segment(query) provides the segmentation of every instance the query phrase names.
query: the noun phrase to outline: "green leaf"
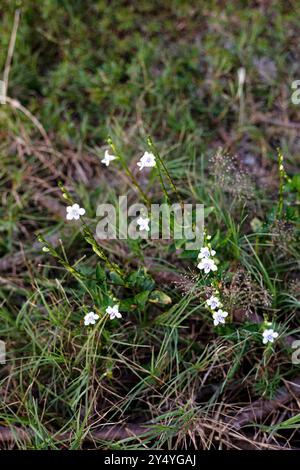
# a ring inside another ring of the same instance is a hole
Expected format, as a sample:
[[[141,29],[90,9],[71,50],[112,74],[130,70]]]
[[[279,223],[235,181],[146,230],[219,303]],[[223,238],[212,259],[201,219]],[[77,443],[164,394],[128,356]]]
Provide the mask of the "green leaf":
[[[146,272],[144,268],[141,268],[136,271],[130,274],[127,279],[127,283],[133,288],[135,288],[143,290],[152,290],[155,284],[154,281],[150,275]]]
[[[140,308],[144,308],[148,299],[150,292],[148,289],[147,291],[145,291],[141,292],[136,295],[135,294],[134,300]]]
[[[121,276],[115,272],[113,271],[109,273],[110,278],[113,283],[119,285],[123,286],[125,284]]]
[[[131,312],[131,311],[136,309],[137,306],[134,298],[129,298],[127,299],[121,300],[119,304],[120,310],[123,312]]]
[[[150,302],[160,304],[167,305],[172,303],[172,299],[166,294],[163,292],[158,290],[154,290],[149,296],[149,300]]]
[[[209,206],[211,207],[204,208],[204,216],[206,217],[210,215],[214,210],[215,212],[215,207],[213,206]]]
[[[300,173],[294,175],[290,184],[292,188],[293,189],[298,191],[299,193],[300,191]]]
[[[97,281],[104,281],[106,279],[106,275],[105,270],[100,264],[97,264],[96,268],[96,272],[95,273]]]

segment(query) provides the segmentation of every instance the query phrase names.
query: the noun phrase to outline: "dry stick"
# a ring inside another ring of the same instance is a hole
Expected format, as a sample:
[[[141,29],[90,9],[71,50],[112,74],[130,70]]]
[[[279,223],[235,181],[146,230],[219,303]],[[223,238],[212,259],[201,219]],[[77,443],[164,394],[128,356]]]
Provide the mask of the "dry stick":
[[[10,39],[7,56],[5,66],[3,77],[4,87],[3,92],[4,90],[4,101],[5,101],[7,93],[8,86],[9,76],[14,50],[17,34],[17,32],[19,24],[20,14],[20,10],[18,9],[15,11],[13,27]]]
[[[251,423],[259,421],[266,417],[275,410],[281,406],[292,400],[293,397],[300,397],[300,376],[290,381],[286,381],[287,385],[280,388],[277,393],[273,400],[265,400],[261,399],[254,402],[249,406],[243,408],[232,418],[228,418],[228,422],[234,429],[238,430],[244,426]]]
[[[85,435],[83,439],[86,442],[93,442],[96,440],[122,440],[127,438],[140,436],[151,431],[151,427],[147,424],[143,425],[133,424],[124,425],[115,425],[103,426],[98,430],[94,430]],[[18,441],[22,441],[25,443],[31,442],[34,437],[34,432],[30,429],[16,428],[18,427],[9,428],[4,426],[0,426],[0,444],[5,443],[14,444]],[[63,441],[70,441],[75,435],[71,432],[65,432],[57,435],[53,434],[51,437],[55,440],[62,442]]]
[[[45,141],[47,145],[51,147],[51,143],[49,138],[44,128],[37,118],[26,108],[21,104],[18,100],[10,98],[11,97],[6,96],[6,102],[14,109],[16,109],[20,111],[31,121],[41,134]]]
[[[130,423],[126,425],[121,425],[117,424],[113,425],[103,426],[100,429],[91,431],[83,437],[83,442],[88,443],[93,443],[96,441],[114,441],[123,440],[129,438],[138,438],[152,431],[154,429],[148,424],[136,424]],[[4,444],[15,445],[18,441],[21,443],[26,444],[30,444],[36,434],[30,429],[16,428],[18,427],[9,428],[4,426],[0,426],[0,444]],[[257,443],[246,437],[241,434],[236,434],[236,429],[228,430],[228,427],[224,427],[223,431],[226,436],[231,436],[233,443],[237,443],[238,449],[243,449],[247,443],[249,448],[258,448],[262,446],[269,449],[278,449],[278,447],[267,444]],[[65,432],[60,434],[53,434],[51,438],[61,443],[69,441],[76,436],[71,432]],[[206,434],[211,431],[211,426],[206,426],[204,423],[202,431]]]
[[[298,122],[287,121],[287,122],[282,121],[274,119],[267,118],[262,115],[258,115],[253,119],[253,123],[263,123],[271,125],[278,127],[284,127],[290,129],[300,129],[300,123]]]
[[[20,17],[20,10],[18,9],[15,11],[13,27],[10,39],[8,50],[3,77],[3,90],[2,103],[4,104],[8,103],[12,108],[21,111],[34,125],[39,131],[43,137],[47,145],[51,146],[50,140],[43,126],[34,115],[17,100],[9,97],[7,93],[9,81],[9,75],[11,67],[16,40]]]

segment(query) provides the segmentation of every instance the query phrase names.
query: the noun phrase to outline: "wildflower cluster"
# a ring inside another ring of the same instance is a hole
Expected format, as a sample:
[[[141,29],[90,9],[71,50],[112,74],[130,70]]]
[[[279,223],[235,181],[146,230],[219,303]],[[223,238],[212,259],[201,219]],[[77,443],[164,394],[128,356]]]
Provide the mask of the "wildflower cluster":
[[[138,166],[140,171],[144,169],[145,168],[151,168],[156,166],[156,159],[153,153],[146,151],[137,163],[137,167]],[[116,160],[118,157],[114,155],[109,154],[108,150],[106,150],[105,153],[104,157],[101,161],[101,164],[102,163],[108,167],[112,161]]]
[[[216,255],[216,251],[212,249],[211,244],[209,241],[211,238],[211,236],[205,233],[205,246],[201,248],[197,258],[201,261],[196,266],[206,274],[217,271],[217,265],[214,256]],[[213,322],[216,327],[220,324],[225,324],[225,319],[228,315],[228,312],[222,309],[222,304],[219,297],[219,293],[215,292],[216,293],[206,300],[206,304],[212,314]]]
[[[72,199],[65,189],[62,186],[63,196],[72,205],[66,206],[66,218],[68,221],[75,220],[79,220],[86,212],[84,208],[80,207],[78,203],[73,203]],[[137,163],[140,171],[146,168],[151,168],[156,166],[156,158],[151,152],[145,152]],[[115,304],[106,308],[105,312],[109,317],[112,320],[116,318],[118,319],[122,318],[122,314],[119,311],[119,305]],[[100,317],[97,313],[90,311],[84,315],[84,325],[87,326],[96,324]],[[150,229],[149,224],[151,219],[140,216],[137,221],[138,226],[140,231],[149,231]],[[108,167],[111,162],[119,158],[120,157],[110,154],[107,149],[101,162]],[[50,251],[48,247],[44,246],[43,251]]]
[[[198,255],[198,259],[201,259],[197,267],[201,270],[203,270],[205,274],[209,274],[211,270],[213,272],[217,271],[217,267],[214,257],[216,253],[211,247],[210,242],[206,247],[202,247]],[[210,311],[211,311],[214,325],[217,326],[220,324],[225,324],[225,319],[229,314],[221,308],[222,306],[218,293],[216,293],[206,300],[206,304]],[[208,236],[206,236],[206,240],[211,238]]]
[[[122,318],[122,314],[119,311],[119,306],[120,305],[116,304],[113,306],[108,306],[105,311],[107,315],[111,318],[109,319],[112,320],[115,318]],[[87,326],[91,325],[95,325],[96,321],[100,319],[99,315],[91,311],[84,316],[84,325]]]
[[[211,249],[210,245],[208,246],[202,247],[198,255],[198,259],[200,259],[200,261],[197,267],[201,270],[203,270],[205,274],[209,274],[210,271],[217,271],[217,266],[213,258],[216,253],[215,250]]]
[[[224,325],[229,314],[223,307],[220,297],[220,293],[218,289],[218,283],[215,277],[210,284],[212,291],[211,295],[206,301],[206,306],[211,313],[214,326]],[[218,270],[217,261],[215,257],[216,252],[212,247],[210,241],[212,237],[204,231],[204,245],[199,251],[197,268],[206,275],[214,273]],[[63,196],[71,205],[67,206],[66,211],[66,220],[79,220],[86,212],[84,208],[80,207],[78,203],[74,203],[71,197],[66,190],[62,186]],[[279,334],[273,329],[271,324],[265,321],[262,326],[262,338],[263,344],[273,343]],[[92,245],[94,250],[102,259],[110,264],[111,269],[116,267],[109,261],[104,252],[100,249],[85,223],[84,226],[85,239]],[[154,154],[146,151],[137,163],[137,165],[140,171],[146,168],[151,168],[156,166],[156,158]],[[101,161],[107,168],[113,160],[122,159],[110,139],[110,144],[114,153],[112,156],[106,149],[104,157]],[[119,310],[119,305],[117,304],[107,306],[105,312],[111,320],[123,318]],[[90,311],[84,315],[84,325],[87,326],[96,324],[100,317],[97,313]],[[136,222],[140,231],[150,231],[149,227],[150,219],[141,215]],[[81,274],[62,260],[60,260],[65,267],[73,274],[80,278]],[[50,251],[54,256],[58,257],[57,253],[47,244],[43,247],[43,251]],[[125,170],[129,171],[126,165],[123,161]],[[148,145],[152,145],[151,140]]]
[[[228,315],[228,312],[223,310],[222,308],[222,304],[219,298],[217,293],[216,293],[206,300],[206,304],[207,306],[210,310],[212,314],[214,325],[217,326],[220,324],[225,324],[225,319]]]
[[[223,309],[222,303],[220,299],[220,293],[216,287],[217,283],[214,279],[211,284],[211,288],[213,289],[213,293],[206,301],[206,307],[211,311],[214,326],[223,325],[226,323],[226,319],[229,315],[227,311]],[[204,240],[205,246],[201,248],[198,257],[199,262],[197,267],[206,274],[217,271],[217,265],[215,257],[216,251],[211,246],[210,240],[211,236],[206,234],[206,231],[204,234]],[[271,324],[265,321],[262,325],[262,340],[263,344],[273,343],[278,336],[278,333],[271,327]]]

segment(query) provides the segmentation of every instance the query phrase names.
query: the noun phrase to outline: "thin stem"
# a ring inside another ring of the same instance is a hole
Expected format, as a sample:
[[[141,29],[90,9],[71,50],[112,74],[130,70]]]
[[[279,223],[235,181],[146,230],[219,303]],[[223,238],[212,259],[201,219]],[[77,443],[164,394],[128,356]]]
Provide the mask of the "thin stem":
[[[88,244],[89,243],[92,247],[94,252],[104,261],[107,266],[108,267],[119,275],[123,275],[123,273],[120,267],[114,263],[112,263],[106,255],[104,251],[98,243],[94,237],[91,231],[85,222],[83,220],[83,227],[84,237]]]
[[[126,174],[137,189],[145,202],[148,208],[150,207],[151,203],[151,202],[140,186],[138,182],[132,172],[129,168],[125,160],[112,141],[112,140],[109,136],[108,141],[108,143],[111,147],[114,154],[119,159],[124,170]]]
[[[278,160],[279,180],[279,199],[277,212],[277,216],[279,219],[282,215],[283,209],[283,201],[284,195],[283,197],[284,189],[284,185],[285,173],[283,163],[283,155],[280,149],[277,149],[278,155]]]
[[[158,172],[161,185],[166,198],[168,203],[170,203],[169,195],[168,195],[163,179],[161,172],[161,170],[159,166],[158,167]]]
[[[14,16],[14,20],[13,27],[10,39],[7,56],[5,66],[3,77],[4,87],[3,94],[5,99],[7,93],[9,78],[9,76],[15,45],[20,16],[20,11],[18,8],[15,12]]]
[[[162,167],[169,181],[170,185],[175,193],[178,200],[182,208],[183,208],[183,202],[176,187],[175,183],[174,183],[170,174],[167,168],[159,154],[159,153],[152,141],[151,137],[148,137],[147,141],[150,148],[153,153],[158,160]]]

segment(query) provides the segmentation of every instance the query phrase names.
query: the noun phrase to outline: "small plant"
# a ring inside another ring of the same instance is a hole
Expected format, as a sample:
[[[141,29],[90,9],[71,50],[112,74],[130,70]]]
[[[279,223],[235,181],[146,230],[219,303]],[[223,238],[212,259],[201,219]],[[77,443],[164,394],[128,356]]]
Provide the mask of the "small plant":
[[[27,449],[90,449],[133,450],[292,449],[299,448],[299,351],[299,225],[300,221],[299,128],[299,107],[291,101],[290,85],[297,81],[295,59],[300,54],[295,7],[289,2],[272,2],[253,2],[210,2],[203,11],[198,2],[118,2],[16,2],[4,0],[0,6],[2,29],[0,96],[1,148],[0,267],[0,347],[3,343],[0,382],[0,447]]]
[[[218,288],[219,281],[216,275],[219,261],[216,258],[216,251],[212,248],[211,237],[204,228],[204,246],[201,247],[198,256],[198,263],[197,268],[203,273],[205,277],[212,275],[214,276],[210,284],[212,294],[206,301],[206,305],[212,316],[214,326],[225,325],[226,320],[229,316],[228,312],[224,310],[220,292]],[[126,273],[117,265],[111,262],[101,247],[92,234],[92,230],[84,220],[83,223],[83,232],[85,240],[92,246],[95,253],[101,258],[104,263],[103,270],[108,270],[110,276],[115,276],[115,279],[120,286],[130,289],[130,283],[126,280],[131,278],[131,274]],[[64,199],[73,204],[66,207],[66,219],[69,221],[73,220],[77,221],[86,213],[85,209],[80,207],[78,203],[73,203],[73,199],[63,186],[61,186]],[[151,149],[155,149],[156,158],[153,153],[145,152],[143,156],[137,164],[140,171],[146,168],[152,169],[157,166],[157,161],[162,162],[156,149],[153,144],[151,139],[147,139]],[[85,277],[78,271],[59,256],[55,250],[46,244],[42,250],[49,252],[76,278],[84,282]],[[123,157],[118,152],[118,157],[110,155],[106,150],[102,163],[107,166],[114,160],[119,160],[123,162],[122,169],[126,168],[126,173],[129,177],[131,181],[136,181],[132,171],[127,166]],[[264,322],[265,328],[263,332],[263,344],[273,343],[279,334],[271,328],[268,328],[269,322]],[[114,318],[121,319],[122,315],[119,310],[119,304],[115,304],[106,306],[105,312],[112,321]],[[136,295],[135,300],[140,307],[145,308],[148,301],[151,301],[150,291],[147,290]],[[150,218],[141,216],[135,220],[140,232],[147,232],[151,229],[149,228]],[[84,320],[85,325],[95,325],[100,315],[90,312],[85,315]],[[166,185],[163,180],[162,174],[159,172],[159,180],[164,191],[166,191]],[[178,191],[173,182],[170,188],[174,188],[175,195],[180,197]],[[116,153],[116,148],[111,139],[108,139],[112,148]],[[147,201],[151,201],[149,200],[140,188],[140,192]],[[168,193],[166,199],[169,202],[172,196]],[[162,291],[158,296],[162,297],[165,295]],[[45,243],[44,239],[40,236],[40,241]],[[115,298],[113,292],[111,292],[111,298]],[[163,164],[163,166],[167,175],[168,172]],[[279,165],[282,167],[282,157]],[[136,182],[134,186],[140,185]]]

